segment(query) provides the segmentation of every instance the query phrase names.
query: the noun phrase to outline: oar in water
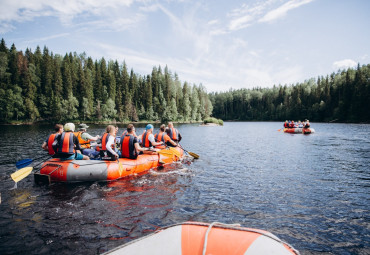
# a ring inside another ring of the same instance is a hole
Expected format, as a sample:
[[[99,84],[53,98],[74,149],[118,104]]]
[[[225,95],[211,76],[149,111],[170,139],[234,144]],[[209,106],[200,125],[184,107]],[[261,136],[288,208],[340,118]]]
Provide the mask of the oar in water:
[[[32,171],[33,169],[33,167],[25,167],[11,174],[11,177],[16,183],[28,176]]]
[[[181,155],[176,149],[172,149],[171,148],[167,149],[163,149],[159,151],[158,150],[158,154],[159,154],[167,156],[174,156],[174,155],[180,158],[181,156]]]
[[[201,157],[199,155],[193,152],[188,151],[181,146],[181,144],[179,144],[177,145],[181,148],[195,159],[199,159]]]
[[[16,162],[16,165],[17,169],[23,168],[27,166],[33,162],[35,160],[36,160],[47,157],[48,156],[50,155],[44,155],[37,158],[33,159],[24,159]]]

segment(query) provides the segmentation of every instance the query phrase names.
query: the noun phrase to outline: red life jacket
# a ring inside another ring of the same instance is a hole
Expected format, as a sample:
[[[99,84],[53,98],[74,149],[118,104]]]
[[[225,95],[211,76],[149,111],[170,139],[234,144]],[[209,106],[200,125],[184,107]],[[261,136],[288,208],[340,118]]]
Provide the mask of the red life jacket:
[[[179,137],[179,133],[177,129],[175,128],[170,128],[169,137],[174,141],[178,141]]]
[[[48,151],[49,155],[54,155],[55,153],[53,146],[52,147],[54,140],[55,142],[55,138],[57,134],[56,133],[54,134],[49,135],[49,137],[47,139]]]
[[[74,136],[72,132],[63,132],[60,137],[59,143],[58,144],[56,153],[59,154],[69,155],[73,155],[75,152],[73,138]]]
[[[142,136],[142,142],[141,146],[144,147],[148,148],[153,146],[152,145],[148,138],[149,137],[149,133],[146,131],[145,131]]]
[[[125,158],[136,159],[138,155],[134,145],[135,137],[132,135],[124,135],[126,136],[121,136],[121,154],[123,158]]]
[[[110,136],[112,136],[108,133],[104,133],[101,139],[102,143],[102,145],[101,150],[105,151],[107,150],[106,145],[108,141]],[[114,144],[112,144],[112,148],[114,151]]]
[[[154,135],[154,136],[156,140],[156,141],[161,142],[159,141],[165,142],[165,134],[164,136],[165,133],[161,131],[160,132]]]

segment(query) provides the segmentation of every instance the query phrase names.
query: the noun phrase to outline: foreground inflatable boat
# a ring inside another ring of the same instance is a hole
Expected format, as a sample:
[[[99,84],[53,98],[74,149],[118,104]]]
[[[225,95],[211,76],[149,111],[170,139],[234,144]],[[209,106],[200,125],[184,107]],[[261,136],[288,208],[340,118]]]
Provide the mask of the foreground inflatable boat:
[[[261,230],[240,227],[233,225],[227,225],[220,223],[214,223],[210,224],[195,222],[186,222],[159,230],[153,234],[137,239],[103,254],[110,255],[119,255],[123,254],[136,255],[150,254],[161,255],[173,255],[177,254],[188,255],[200,255],[204,254],[221,255],[229,254],[260,255],[268,254],[283,255],[300,254],[293,247],[282,241],[277,237],[269,232]]]
[[[138,158],[134,160],[132,159],[120,158],[116,161],[92,160],[68,160],[62,161],[59,159],[54,158],[47,161],[43,164],[39,171],[34,174],[36,184],[37,183],[64,182],[104,181],[110,181],[120,179],[126,177],[145,173],[151,169],[159,167],[164,165],[159,163],[159,155],[152,155],[144,154],[138,156]],[[183,150],[179,147],[166,149],[161,151],[161,161],[166,164],[170,164],[181,160],[184,154]]]
[[[283,132],[284,131],[286,133],[294,133],[309,134],[313,133],[316,131],[312,128],[284,128]]]

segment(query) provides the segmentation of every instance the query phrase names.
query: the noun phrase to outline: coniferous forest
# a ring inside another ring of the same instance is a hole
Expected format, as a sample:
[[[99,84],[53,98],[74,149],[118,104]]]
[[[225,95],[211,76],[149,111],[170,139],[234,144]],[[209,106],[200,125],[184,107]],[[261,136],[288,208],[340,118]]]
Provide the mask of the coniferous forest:
[[[3,38],[0,44],[0,123],[45,121],[52,122],[56,121],[60,122],[69,120],[92,121],[137,121],[141,120],[152,121],[158,120],[165,121],[200,121],[210,116],[213,108],[206,90],[202,85],[188,84],[187,82],[181,83],[177,74],[173,74],[166,68],[154,67],[150,75],[142,76],[135,73],[131,68],[129,72],[125,62],[121,65],[116,61],[107,61],[103,58],[98,61],[88,57],[84,54],[70,53],[63,56],[54,54],[45,46],[42,52],[39,46],[33,53],[29,48],[23,52],[17,50],[14,44],[8,49]]]
[[[302,120],[306,119],[317,122],[343,122],[366,123],[370,123],[370,109],[369,105],[370,95],[370,64],[361,66],[359,64],[356,69],[349,69],[333,73],[324,77],[313,78],[301,83],[294,85],[276,86],[267,89],[261,88],[231,90],[227,92],[219,93],[210,93],[210,98],[213,105],[213,116],[225,120],[250,120],[269,121]]]
[[[44,121],[49,122],[74,120],[87,121],[118,121],[122,122],[139,121],[200,121],[211,116],[225,120],[270,121],[300,120],[307,119],[318,122],[370,122],[370,108],[367,103],[370,98],[370,65],[359,66],[355,69],[340,70],[325,77],[314,78],[294,85],[281,85],[270,88],[262,88],[230,90],[226,92],[213,92],[208,94],[204,86],[181,82],[177,74],[172,74],[168,68],[154,67],[150,75],[139,75],[132,70],[128,71],[127,63],[120,64],[116,61],[103,59],[95,60],[85,54],[70,53],[63,56],[51,53],[46,46],[41,50],[38,46],[33,53],[31,49],[19,52],[14,44],[8,48],[3,38],[0,44],[0,123],[29,122]]]

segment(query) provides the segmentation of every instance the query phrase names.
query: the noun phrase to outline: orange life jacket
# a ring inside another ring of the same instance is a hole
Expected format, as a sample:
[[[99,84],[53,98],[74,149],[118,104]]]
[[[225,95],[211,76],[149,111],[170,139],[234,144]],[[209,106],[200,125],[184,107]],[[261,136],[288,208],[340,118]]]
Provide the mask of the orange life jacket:
[[[74,135],[72,132],[63,132],[61,135],[57,148],[56,153],[58,154],[73,155],[75,152],[73,139]]]
[[[55,142],[55,138],[57,134],[56,133],[54,134],[49,135],[49,137],[47,139],[48,151],[49,155],[54,155],[55,153],[53,146],[52,147],[54,140]]]
[[[82,133],[84,132],[79,131],[78,132],[74,132],[74,135],[78,138],[80,145],[81,149],[86,149],[91,147],[90,144],[90,140],[86,141],[87,140],[82,139]]]
[[[149,141],[148,136],[149,138],[149,133],[146,131],[145,131],[142,136],[142,142],[141,146],[144,147],[148,148],[151,147],[152,147],[152,143]]]
[[[175,128],[170,128],[169,131],[170,129],[169,137],[174,141],[178,141],[179,139],[179,133],[177,129]]]

